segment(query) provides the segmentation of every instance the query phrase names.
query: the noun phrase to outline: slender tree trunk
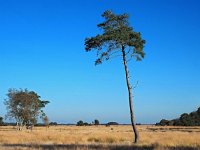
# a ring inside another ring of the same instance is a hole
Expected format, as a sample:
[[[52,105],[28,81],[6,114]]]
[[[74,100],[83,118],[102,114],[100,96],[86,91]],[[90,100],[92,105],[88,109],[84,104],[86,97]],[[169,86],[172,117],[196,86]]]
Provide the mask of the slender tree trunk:
[[[134,134],[135,138],[134,136],[135,140],[134,138],[134,143],[137,143],[139,140],[139,134],[136,127],[135,123],[134,114],[132,106],[133,105],[132,102],[133,104],[132,99],[133,101],[132,92],[132,88],[130,84],[129,75],[129,73],[127,63],[125,51],[125,47],[123,45],[122,48],[122,52],[124,67],[126,75],[126,81],[128,90],[129,98],[129,100],[130,114],[132,126]]]
[[[20,130],[20,127],[18,121],[17,123],[16,127],[17,125],[17,130]]]

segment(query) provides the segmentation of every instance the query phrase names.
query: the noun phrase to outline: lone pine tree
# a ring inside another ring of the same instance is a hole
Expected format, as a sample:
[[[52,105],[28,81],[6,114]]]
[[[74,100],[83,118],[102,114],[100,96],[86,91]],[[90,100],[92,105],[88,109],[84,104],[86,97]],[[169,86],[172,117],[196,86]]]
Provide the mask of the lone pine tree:
[[[135,32],[131,26],[129,24],[129,15],[127,14],[115,15],[112,11],[106,10],[102,15],[105,19],[105,21],[97,25],[104,32],[101,34],[99,34],[93,37],[87,38],[85,40],[85,50],[88,52],[94,49],[97,50],[97,55],[98,57],[95,62],[95,65],[101,64],[104,60],[108,60],[116,56],[121,56],[122,58],[125,71],[126,78],[126,82],[128,90],[129,100],[130,114],[132,126],[135,137],[134,142],[137,143],[139,139],[139,135],[135,124],[135,119],[132,104],[133,99],[132,92],[132,87],[130,83],[130,78],[127,64],[129,60],[134,59],[137,61],[139,61],[143,59],[145,54],[143,50],[145,42],[146,41],[141,38],[141,36],[140,32]]]

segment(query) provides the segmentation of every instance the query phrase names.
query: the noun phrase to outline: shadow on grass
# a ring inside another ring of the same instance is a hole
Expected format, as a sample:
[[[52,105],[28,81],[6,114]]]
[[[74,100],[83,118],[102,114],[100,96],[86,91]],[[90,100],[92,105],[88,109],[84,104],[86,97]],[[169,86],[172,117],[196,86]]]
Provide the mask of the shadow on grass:
[[[182,147],[184,146],[177,147],[179,146],[173,147],[161,147],[156,145],[154,146],[145,146],[127,145],[90,145],[72,144],[66,144],[50,145],[46,145],[28,144],[5,144],[4,143],[3,148],[8,149],[28,149],[32,149],[49,150],[65,150],[63,149],[72,150],[200,150],[200,147]]]

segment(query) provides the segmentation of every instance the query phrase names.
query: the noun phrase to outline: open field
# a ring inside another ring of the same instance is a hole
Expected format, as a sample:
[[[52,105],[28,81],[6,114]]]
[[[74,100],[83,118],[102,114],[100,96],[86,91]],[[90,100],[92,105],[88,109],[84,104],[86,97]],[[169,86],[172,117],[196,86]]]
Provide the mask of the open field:
[[[134,148],[141,149],[145,148],[146,149],[200,149],[200,127],[170,127],[142,126],[138,126],[140,134],[140,143],[136,145],[132,143],[132,130],[131,126],[121,126],[108,126],[110,127],[102,126],[85,126],[81,127],[73,126],[51,126],[50,128],[42,127],[35,127],[32,131],[28,130],[18,131],[13,127],[8,126],[0,127],[0,149],[130,149]]]

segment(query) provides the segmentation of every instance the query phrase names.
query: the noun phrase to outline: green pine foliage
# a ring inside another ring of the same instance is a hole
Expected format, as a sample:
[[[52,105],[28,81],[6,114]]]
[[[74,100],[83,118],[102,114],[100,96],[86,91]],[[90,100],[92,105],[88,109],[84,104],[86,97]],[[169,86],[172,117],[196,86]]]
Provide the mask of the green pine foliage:
[[[134,58],[138,61],[143,59],[145,55],[144,51],[143,50],[145,42],[146,41],[142,39],[141,34],[140,32],[135,32],[133,28],[133,27],[130,26],[129,21],[129,15],[125,13],[120,15],[115,15],[112,11],[108,10],[102,14],[102,16],[105,20],[101,23],[96,26],[100,29],[101,29],[102,33],[103,34],[98,34],[95,36],[88,38],[85,39],[85,48],[86,52],[88,52],[92,50],[96,50],[98,58],[97,59],[96,58],[95,65],[101,64],[104,60],[106,61],[110,59],[110,58],[114,58],[120,56],[121,56],[121,51],[122,47],[124,47],[126,51],[126,57],[133,58]]]

